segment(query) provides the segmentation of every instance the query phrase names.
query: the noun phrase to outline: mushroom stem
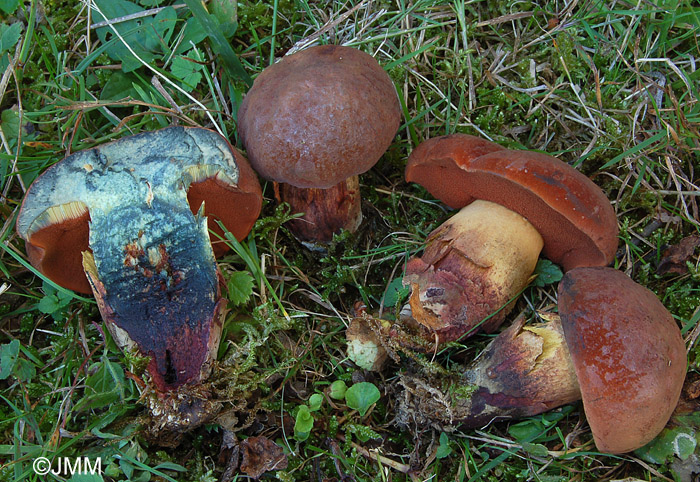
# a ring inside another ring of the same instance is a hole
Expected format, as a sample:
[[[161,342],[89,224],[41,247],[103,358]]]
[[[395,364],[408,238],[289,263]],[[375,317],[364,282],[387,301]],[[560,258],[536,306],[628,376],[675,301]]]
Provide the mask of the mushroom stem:
[[[380,336],[372,330],[369,324],[370,320],[378,322],[380,325],[379,329],[388,330],[389,322],[385,320],[381,320],[362,317],[360,316],[352,319],[346,331],[347,347],[347,352],[348,358],[361,368],[366,370],[377,371],[381,369],[388,357],[388,352],[382,344]]]
[[[460,425],[472,428],[483,426],[495,419],[519,418],[538,414],[581,399],[581,395],[573,363],[564,339],[562,326],[558,315],[552,315],[547,322],[531,326],[524,326],[524,317],[520,317],[515,323],[496,337],[470,366],[457,373],[439,380],[437,384],[431,379],[429,384],[415,377],[402,376],[401,382],[405,389],[402,404],[403,412],[415,414],[425,418],[425,422],[440,428],[451,425]]]
[[[536,265],[544,241],[537,230],[522,216],[493,202],[477,200],[463,208],[429,235],[423,255],[419,258],[414,258],[407,263],[404,284],[411,287],[412,291],[409,301],[413,317],[428,330],[431,340],[435,332],[441,342],[454,340],[474,334],[480,329],[490,333],[499,327],[514,304],[511,300],[525,287]],[[486,322],[480,323],[491,315]]]
[[[83,252],[83,265],[102,316],[113,336],[122,349],[138,349],[139,354],[151,357],[148,368],[154,384],[160,391],[169,391],[185,384],[198,383],[207,377],[213,357],[219,345],[225,304],[221,297],[218,272],[207,230],[207,221],[202,212],[194,216],[186,202],[169,204],[155,198],[150,205],[133,204],[114,207],[108,214],[93,209],[90,234],[91,252]],[[142,226],[149,226],[149,233],[145,232]],[[139,219],[141,223],[133,223],[132,219]]]
[[[355,233],[362,220],[359,178],[356,174],[328,189],[312,188],[301,188],[285,183],[275,183],[275,197],[279,203],[285,202],[290,205],[292,213],[305,213],[300,217],[292,220],[287,223],[288,228],[299,241],[312,247],[328,243],[332,240],[333,236],[343,230]]]

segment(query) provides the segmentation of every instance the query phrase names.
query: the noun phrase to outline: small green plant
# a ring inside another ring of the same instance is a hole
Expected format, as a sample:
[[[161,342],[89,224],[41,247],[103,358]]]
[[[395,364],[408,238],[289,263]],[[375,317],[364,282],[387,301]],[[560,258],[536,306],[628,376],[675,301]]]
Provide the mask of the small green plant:
[[[669,461],[675,456],[682,460],[686,460],[694,453],[698,443],[698,438],[692,429],[685,427],[665,428],[660,435],[644,447],[638,449],[635,453],[647,462],[658,464],[663,464]]]
[[[559,266],[547,259],[540,259],[537,263],[533,275],[536,276],[532,284],[537,287],[542,287],[557,283],[563,278],[563,272]]]
[[[9,58],[12,52],[11,51],[20,39],[23,29],[22,22],[15,22],[14,24],[8,25],[4,23],[0,24],[0,70],[4,71],[9,64]],[[4,10],[4,8],[0,3],[0,8]]]
[[[308,439],[314,424],[314,418],[311,412],[316,412],[320,410],[323,399],[321,394],[316,393],[310,397],[307,405],[300,405],[297,410],[295,418],[294,435],[298,441],[302,442]]]
[[[695,452],[700,442],[700,413],[696,412],[674,416],[673,425],[666,428],[654,439],[643,447],[635,451],[635,454],[647,462],[654,464],[665,464],[672,461],[676,458],[685,461]]]
[[[228,289],[228,301],[234,306],[242,305],[248,302],[253,293],[255,283],[255,279],[246,271],[236,271],[230,275],[227,285]]]
[[[170,55],[180,55],[190,49],[192,45],[201,42],[207,35],[200,23],[191,19],[187,22],[178,22],[176,10],[170,6],[159,10],[157,14],[152,16],[144,16],[126,21],[100,26],[96,31],[98,37],[106,48],[106,52],[112,60],[121,62],[123,72],[128,73],[140,68],[143,62],[149,64],[160,58],[166,58]],[[144,9],[134,3],[124,0],[95,0],[95,22],[105,22],[110,19],[143,13]]]
[[[361,382],[355,384],[348,388],[345,394],[345,400],[348,407],[358,411],[361,416],[364,417],[370,407],[380,399],[380,393],[378,388],[373,383],[367,382]]]
[[[314,419],[308,406],[306,405],[300,405],[295,416],[294,435],[297,440],[301,442],[305,441],[309,436],[312,429],[313,429]]]
[[[16,338],[7,344],[0,345],[0,380],[8,379],[11,376],[24,383],[30,382],[34,378],[36,374],[37,359],[25,348],[21,344]]]
[[[0,0],[0,10],[5,14],[10,15],[14,13],[20,4],[20,0]]]
[[[403,285],[403,277],[399,277],[394,279],[388,284],[383,296],[382,301],[383,306],[391,308],[401,304],[401,303],[405,301],[410,293],[410,287]]]
[[[380,393],[377,387],[369,382],[363,382],[357,383],[348,388],[343,380],[337,380],[330,385],[328,395],[335,400],[344,400],[348,408],[358,411],[361,417],[365,416],[370,407],[380,399]],[[295,410],[295,416],[294,435],[295,439],[301,442],[307,440],[314,426],[314,413],[320,412],[322,407],[323,395],[318,392],[309,397],[307,404],[299,405]],[[356,434],[360,440],[365,441],[371,438],[381,438],[378,434],[367,427],[350,423],[344,427],[346,431]]]
[[[345,397],[347,389],[347,386],[343,380],[335,380],[330,386],[329,395],[332,399],[339,400],[343,400]]]
[[[69,306],[73,298],[72,293],[66,290],[60,291],[50,284],[44,281],[42,288],[44,295],[37,304],[36,307],[40,312],[51,316],[56,321],[61,321],[66,318]]]
[[[13,372],[17,364],[20,347],[20,342],[16,338],[9,343],[0,346],[0,380],[6,380]]]
[[[453,450],[448,436],[445,432],[441,432],[439,439],[439,445],[436,452],[436,458],[441,459],[445,458],[452,454]]]

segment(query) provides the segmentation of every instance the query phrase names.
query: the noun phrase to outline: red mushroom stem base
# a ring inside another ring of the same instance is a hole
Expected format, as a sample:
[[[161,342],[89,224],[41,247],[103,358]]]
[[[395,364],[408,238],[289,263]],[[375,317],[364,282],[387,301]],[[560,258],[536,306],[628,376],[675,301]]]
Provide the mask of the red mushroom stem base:
[[[292,213],[304,213],[304,215],[287,223],[287,227],[300,242],[312,248],[321,246],[330,242],[335,234],[343,230],[355,232],[362,221],[361,202],[358,176],[353,176],[328,189],[308,188],[300,188],[284,183],[275,183],[275,196],[279,204],[283,202],[290,204]]]
[[[477,200],[465,207],[429,235],[422,258],[413,258],[407,263],[404,284],[413,288],[409,301],[413,318],[426,328],[428,338],[438,337],[439,342],[451,341],[472,335],[481,330],[491,332],[500,326],[513,305],[512,301],[527,284],[536,264],[544,242],[537,230],[522,216],[500,205],[487,201]]]

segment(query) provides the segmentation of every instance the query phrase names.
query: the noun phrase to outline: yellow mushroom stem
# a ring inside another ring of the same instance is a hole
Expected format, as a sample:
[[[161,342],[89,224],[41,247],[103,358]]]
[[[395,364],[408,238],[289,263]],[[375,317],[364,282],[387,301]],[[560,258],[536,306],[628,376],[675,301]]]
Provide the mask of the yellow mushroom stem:
[[[522,216],[496,203],[480,200],[476,200],[462,209],[429,235],[423,255],[408,262],[403,283],[413,289],[409,301],[413,318],[426,328],[432,336],[437,335],[441,342],[455,340],[482,330],[492,332],[500,325],[514,304],[514,300],[526,285],[535,268],[543,243],[542,237],[530,222]]]

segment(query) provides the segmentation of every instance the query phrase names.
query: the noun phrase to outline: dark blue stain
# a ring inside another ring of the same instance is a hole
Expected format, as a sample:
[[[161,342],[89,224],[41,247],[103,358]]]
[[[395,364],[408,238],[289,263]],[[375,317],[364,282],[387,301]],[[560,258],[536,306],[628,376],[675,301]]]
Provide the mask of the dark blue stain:
[[[92,218],[91,233],[101,233],[93,237],[92,248],[97,265],[99,278],[106,290],[105,302],[113,313],[110,321],[127,332],[143,354],[154,358],[159,372],[170,384],[173,370],[181,368],[178,360],[171,360],[170,348],[182,342],[185,352],[188,344],[206,343],[217,300],[218,281],[216,268],[205,224],[194,216],[187,206],[172,205],[155,198],[150,207],[143,205],[132,205],[114,209],[105,215]],[[182,339],[194,335],[198,340]]]

